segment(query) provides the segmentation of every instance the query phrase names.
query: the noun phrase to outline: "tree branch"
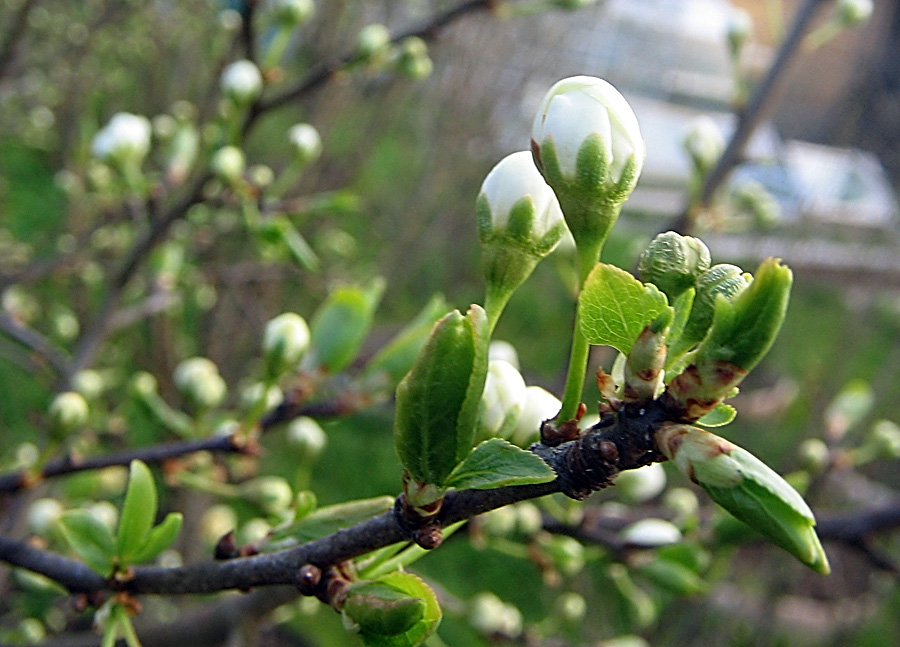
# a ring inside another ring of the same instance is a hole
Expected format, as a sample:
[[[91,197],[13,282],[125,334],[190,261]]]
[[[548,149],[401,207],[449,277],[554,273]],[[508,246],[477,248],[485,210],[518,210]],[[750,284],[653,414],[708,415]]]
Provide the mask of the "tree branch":
[[[63,351],[38,332],[17,321],[4,311],[0,310],[0,332],[37,355],[59,376],[68,374],[71,369],[71,362]]]
[[[134,460],[140,460],[148,464],[158,464],[170,459],[201,451],[232,453],[243,453],[249,450],[247,444],[235,435],[219,435],[199,440],[167,443],[154,446],[131,449],[106,455],[80,460],[72,456],[63,457],[49,462],[37,473],[26,470],[22,470],[0,476],[0,494],[9,494],[30,487],[43,480],[52,477],[114,466],[127,466]]]
[[[37,6],[39,0],[24,0],[9,23],[9,27],[2,45],[0,45],[0,81],[4,77],[8,68],[11,64],[14,58],[14,51],[16,46],[26,31],[27,19],[32,9]]]

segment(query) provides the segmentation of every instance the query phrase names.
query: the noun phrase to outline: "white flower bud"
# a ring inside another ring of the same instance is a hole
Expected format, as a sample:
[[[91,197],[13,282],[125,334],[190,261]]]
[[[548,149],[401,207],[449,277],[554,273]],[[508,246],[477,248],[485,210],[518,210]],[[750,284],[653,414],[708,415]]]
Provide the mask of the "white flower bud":
[[[510,342],[499,340],[492,340],[489,346],[489,350],[488,354],[489,360],[504,360],[519,370],[520,366],[517,352],[515,348]]]
[[[385,51],[388,47],[391,41],[391,36],[389,30],[382,24],[373,23],[365,26],[360,32],[357,39],[357,53],[360,57],[368,59],[373,57]]]
[[[115,532],[119,519],[119,511],[117,507],[109,501],[97,501],[86,506],[87,510],[98,520],[112,531]]]
[[[582,622],[587,610],[587,604],[583,596],[573,592],[567,592],[560,595],[557,599],[554,606],[557,614],[566,622],[572,624],[578,624]]]
[[[238,60],[226,67],[221,76],[221,89],[225,96],[238,105],[246,105],[252,103],[261,95],[263,87],[263,78],[257,66],[249,60]]]
[[[35,501],[30,506],[27,514],[27,518],[29,530],[33,533],[41,536],[46,535],[62,514],[63,510],[62,504],[58,500],[51,498],[43,498]]]
[[[313,419],[309,417],[299,417],[289,424],[287,430],[287,440],[290,446],[300,454],[304,460],[315,460],[324,449],[327,443],[327,437],[321,426]]]
[[[752,34],[753,28],[753,20],[749,13],[745,10],[738,8],[734,8],[731,13],[726,28],[727,39],[730,52],[733,58],[737,58]]]
[[[258,382],[245,388],[241,395],[241,402],[243,407],[248,409],[257,406],[264,399],[263,407],[267,410],[275,407],[283,401],[283,393],[280,388],[274,385],[266,389],[264,383]]]
[[[623,471],[616,478],[615,483],[617,496],[626,503],[637,504],[651,500],[661,493],[665,489],[666,483],[665,471],[660,463],[653,463],[636,469]]]
[[[222,403],[227,392],[226,384],[221,377],[215,364],[207,358],[195,357],[183,361],[176,368],[173,376],[175,384],[181,393],[197,406],[204,409],[214,408]]]
[[[506,156],[490,171],[482,185],[479,198],[486,201],[490,215],[490,223],[479,221],[480,234],[483,240],[507,229],[516,238],[543,248],[550,247],[540,255],[544,255],[554,248],[564,232],[563,217],[556,196],[535,166],[530,153],[522,151]],[[550,233],[553,240],[545,243],[544,238]]]
[[[702,115],[690,123],[684,138],[684,146],[690,156],[695,168],[702,173],[706,173],[718,160],[725,148],[725,140],[719,128],[713,119],[706,115]]]
[[[837,0],[836,9],[838,20],[842,25],[850,26],[859,24],[866,21],[870,18],[874,8],[872,0]]]
[[[509,435],[517,422],[525,402],[526,386],[521,374],[508,362],[501,360],[494,360],[489,362],[485,386],[479,406],[479,436],[484,439],[497,436],[504,437]]]
[[[244,155],[240,148],[233,146],[224,146],[216,151],[213,156],[211,163],[211,168],[214,174],[225,183],[232,185],[236,183],[243,175],[245,168],[245,160]]]
[[[73,389],[89,400],[97,399],[103,392],[106,388],[106,382],[103,377],[98,371],[91,369],[85,369],[75,374],[72,379],[72,383]]]
[[[499,635],[514,638],[522,632],[522,616],[516,607],[505,603],[493,593],[481,592],[472,599],[469,615],[469,621],[476,630],[486,635]]]
[[[242,486],[242,491],[245,496],[255,502],[268,513],[275,514],[285,511],[293,502],[293,492],[291,486],[284,478],[275,476],[263,476],[249,481]]]
[[[227,533],[235,529],[237,525],[237,515],[231,507],[225,504],[216,504],[207,509],[201,518],[200,525],[200,531],[204,540],[207,545],[214,545]]]
[[[317,160],[321,154],[322,150],[322,145],[321,138],[316,128],[310,124],[304,123],[293,125],[288,131],[288,140],[292,148],[296,160],[301,166],[305,166]]]
[[[645,147],[636,116],[625,98],[610,84],[602,79],[586,76],[576,76],[558,81],[543,98],[533,124],[531,144],[546,178],[545,160],[541,162],[548,145],[552,147],[561,177],[571,181],[586,170],[577,168],[578,154],[588,139],[598,139],[601,149],[603,176],[600,181],[606,189],[620,191],[619,183],[625,178],[628,186],[626,195],[633,189],[644,163]]]
[[[93,155],[104,162],[112,164],[135,163],[140,164],[149,152],[151,135],[151,125],[148,119],[142,116],[122,112],[114,115],[107,124],[95,136],[92,142],[92,151]]]
[[[273,12],[276,20],[283,25],[290,27],[300,25],[306,22],[311,18],[315,11],[315,6],[312,0],[274,0],[273,5]]]
[[[635,522],[622,530],[622,537],[625,542],[634,546],[650,548],[681,542],[682,536],[680,530],[672,523],[661,519],[649,518]]]
[[[538,440],[541,424],[545,421],[554,418],[559,412],[561,408],[561,401],[553,394],[538,386],[527,386],[525,393],[525,401],[517,423],[512,435],[511,442],[521,447],[525,447]]]
[[[53,427],[64,433],[74,431],[86,424],[89,417],[89,407],[83,396],[75,391],[69,391],[58,394],[50,404],[48,411]]]
[[[310,332],[307,322],[299,315],[291,312],[281,314],[268,322],[265,327],[262,346],[269,375],[275,377],[294,367],[304,355],[309,347],[310,339]]]

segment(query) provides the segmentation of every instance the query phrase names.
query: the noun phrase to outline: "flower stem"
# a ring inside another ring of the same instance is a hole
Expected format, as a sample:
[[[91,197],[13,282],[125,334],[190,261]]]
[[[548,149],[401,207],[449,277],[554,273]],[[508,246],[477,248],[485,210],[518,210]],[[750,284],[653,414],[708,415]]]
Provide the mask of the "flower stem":
[[[580,311],[577,307],[568,369],[561,410],[557,417],[559,422],[575,419],[581,400],[590,350],[590,345],[582,330],[580,318]],[[603,241],[593,245],[581,245],[577,247],[579,266],[579,294],[588,276],[598,260],[602,249]]]

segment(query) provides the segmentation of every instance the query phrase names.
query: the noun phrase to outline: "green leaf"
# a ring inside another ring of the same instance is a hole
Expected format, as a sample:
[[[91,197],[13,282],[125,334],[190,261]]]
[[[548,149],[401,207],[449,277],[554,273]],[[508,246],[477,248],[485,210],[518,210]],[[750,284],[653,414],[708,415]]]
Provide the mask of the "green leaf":
[[[117,546],[118,554],[123,561],[128,561],[129,557],[139,551],[146,541],[149,533],[154,523],[157,510],[157,495],[155,483],[152,474],[146,464],[138,460],[133,460],[130,465],[130,474],[125,499],[121,513],[117,536]]]
[[[281,541],[289,540],[292,545],[306,543],[334,533],[344,528],[352,526],[391,509],[394,504],[394,498],[389,496],[378,497],[322,507],[307,515],[298,521],[276,530],[268,543],[267,547],[276,548]]]
[[[360,625],[360,634],[367,647],[414,647],[421,644],[435,631],[442,617],[441,609],[433,592],[427,584],[415,575],[398,571],[379,578],[376,583],[383,587],[388,587],[398,593],[402,598],[418,600],[422,603],[414,608],[408,603],[402,603],[409,606],[404,610],[408,617],[416,615],[421,608],[421,616],[402,632],[391,634],[378,633],[372,629]],[[401,618],[381,619],[382,626],[386,629],[396,628],[400,623]],[[383,626],[389,619],[393,626]]]
[[[706,414],[697,421],[697,424],[709,428],[724,426],[733,421],[737,414],[736,409],[730,405],[719,403],[713,410]]]
[[[549,482],[556,478],[556,474],[546,463],[533,453],[518,447],[500,438],[493,438],[479,444],[448,478],[445,485],[459,489],[490,489],[512,485],[519,485]]]
[[[681,596],[687,596],[705,592],[708,587],[706,582],[693,570],[678,562],[657,556],[651,561],[638,567],[637,572],[642,576],[649,580],[662,589]]]
[[[78,509],[65,512],[60,518],[59,525],[62,535],[75,553],[92,569],[103,577],[111,576],[116,555],[116,542],[110,530],[87,510]]]
[[[583,332],[591,344],[612,346],[627,355],[644,327],[662,313],[668,306],[665,295],[654,285],[645,285],[626,271],[611,265],[599,263],[588,276],[579,299],[580,318]]]
[[[441,485],[453,470],[470,452],[473,443],[479,404],[486,379],[489,326],[484,310],[474,304],[465,316],[454,310],[437,322],[411,370],[396,388],[395,447],[403,465],[412,477],[421,483]]]
[[[151,529],[144,544],[137,553],[129,557],[126,562],[123,557],[123,565],[143,563],[152,560],[164,550],[174,543],[181,529],[183,522],[183,515],[179,513],[169,513],[162,523]]]
[[[378,278],[365,288],[353,286],[340,287],[334,290],[316,312],[311,321],[311,330],[310,353],[317,365],[332,373],[340,372],[353,361],[370,329],[374,312],[380,300],[384,287],[384,282]]]
[[[278,217],[276,220],[276,225],[279,236],[294,261],[304,268],[315,272],[319,267],[320,263],[319,259],[309,244],[294,226],[286,217]]]

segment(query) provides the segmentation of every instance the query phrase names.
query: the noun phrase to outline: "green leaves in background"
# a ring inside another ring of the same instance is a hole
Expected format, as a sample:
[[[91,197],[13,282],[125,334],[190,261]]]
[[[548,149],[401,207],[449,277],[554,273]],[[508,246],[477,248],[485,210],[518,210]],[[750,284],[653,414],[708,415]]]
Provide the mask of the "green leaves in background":
[[[668,306],[665,295],[654,285],[645,285],[626,271],[611,265],[599,263],[589,275],[579,298],[580,317],[582,324],[582,331],[591,344],[612,346],[627,356],[634,342],[645,326],[662,313]]]
[[[342,611],[346,624],[356,629],[368,647],[416,647],[432,634],[441,620],[442,614],[434,593],[422,580],[414,575],[398,571],[373,581],[364,581],[354,584],[349,590]]]
[[[500,438],[494,438],[480,443],[451,474],[445,483],[445,487],[454,487],[458,489],[490,489],[507,486],[540,483],[552,481],[556,476],[555,472],[542,460],[533,453],[518,447]]]
[[[345,286],[335,289],[317,310],[311,321],[311,337],[309,357],[313,364],[330,373],[336,373],[346,368],[355,358],[371,326],[373,314],[381,298],[384,288],[384,281],[376,278],[367,287]]]
[[[489,326],[485,311],[479,306],[473,305],[465,316],[454,310],[438,321],[412,368],[397,388],[395,427],[395,446],[402,463],[412,478],[422,483],[442,485],[458,463],[468,455],[473,443],[478,408],[486,377],[488,356]]]

